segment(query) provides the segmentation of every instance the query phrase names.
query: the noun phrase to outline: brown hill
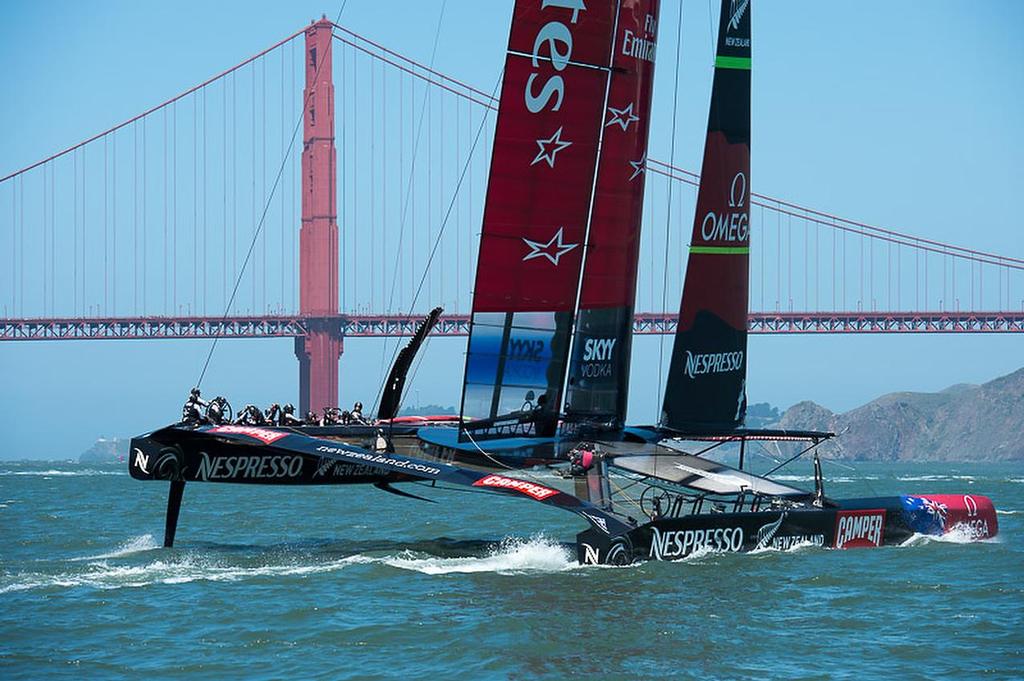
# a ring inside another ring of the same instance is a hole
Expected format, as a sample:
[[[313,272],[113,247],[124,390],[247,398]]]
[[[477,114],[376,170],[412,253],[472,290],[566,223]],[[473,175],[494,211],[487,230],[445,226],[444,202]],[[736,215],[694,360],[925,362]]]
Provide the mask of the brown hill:
[[[979,386],[959,384],[937,393],[918,393],[904,392],[888,394],[845,413],[837,414],[810,401],[798,403],[784,412],[777,426],[786,428],[830,430],[840,436],[821,447],[822,456],[855,460],[900,461],[912,460],[959,461],[1024,461],[1024,368],[1015,372]]]

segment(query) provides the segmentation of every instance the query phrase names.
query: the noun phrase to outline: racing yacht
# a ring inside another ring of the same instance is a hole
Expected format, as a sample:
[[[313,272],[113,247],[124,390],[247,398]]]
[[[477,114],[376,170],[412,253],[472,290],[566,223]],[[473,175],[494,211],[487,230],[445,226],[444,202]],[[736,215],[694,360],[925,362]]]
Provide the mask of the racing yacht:
[[[415,498],[450,485],[547,504],[575,513],[588,524],[575,540],[579,562],[624,565],[643,559],[674,560],[705,550],[734,552],[808,544],[837,548],[900,544],[916,533],[939,534],[962,530],[975,540],[995,536],[998,530],[993,502],[980,495],[912,495],[834,501],[825,494],[820,462],[815,455],[815,490],[801,490],[744,469],[747,444],[770,440],[798,447],[791,461],[812,451],[832,433],[745,428],[749,246],[751,2],[722,0],[707,135],[687,270],[662,413],[655,426],[628,426],[625,418],[651,88],[657,37],[658,0],[580,3],[576,0],[516,0],[505,66],[485,208],[459,419],[448,425],[401,423],[395,418],[409,363],[432,322],[429,316],[391,370],[377,424],[354,427],[277,427],[177,424],[132,439],[129,469],[134,479],[170,481],[164,544],[172,546],[186,482],[269,484],[372,484],[384,491]],[[711,459],[725,444],[739,451],[737,468]],[[537,467],[554,470],[557,476],[537,477]]]

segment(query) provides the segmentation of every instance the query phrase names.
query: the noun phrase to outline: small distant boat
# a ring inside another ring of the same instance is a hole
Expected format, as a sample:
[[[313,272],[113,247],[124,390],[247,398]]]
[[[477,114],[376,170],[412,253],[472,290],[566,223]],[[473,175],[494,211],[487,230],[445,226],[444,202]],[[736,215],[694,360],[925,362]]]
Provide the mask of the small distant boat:
[[[627,426],[625,419],[651,89],[657,34],[658,0],[592,2],[517,0],[510,34],[483,225],[460,416],[397,417],[409,366],[441,310],[429,314],[391,369],[374,423],[280,426],[178,423],[132,439],[128,470],[136,480],[170,480],[164,545],[172,546],[186,481],[284,485],[369,484],[396,495],[420,499],[448,486],[525,498],[575,513],[589,524],[576,538],[580,563],[622,565],[645,559],[674,560],[703,551],[742,552],[807,544],[841,549],[901,544],[914,535],[958,532],[971,541],[996,536],[999,527],[992,501],[981,495],[933,494],[838,500],[826,497],[819,459],[814,456],[815,490],[802,490],[744,470],[747,443],[768,440],[798,446],[794,459],[833,437],[832,433],[745,428],[749,254],[751,2],[722,1],[707,138],[681,308],[660,421],[653,426]],[[726,444],[738,447],[738,468],[713,461],[705,456]],[[557,473],[538,479],[535,466]]]

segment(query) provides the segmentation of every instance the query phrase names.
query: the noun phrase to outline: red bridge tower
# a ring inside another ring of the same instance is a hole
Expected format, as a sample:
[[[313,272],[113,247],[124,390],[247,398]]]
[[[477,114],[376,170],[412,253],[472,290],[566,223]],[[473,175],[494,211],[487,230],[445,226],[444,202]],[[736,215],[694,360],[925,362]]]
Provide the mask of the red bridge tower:
[[[295,352],[300,365],[299,406],[302,415],[311,410],[318,412],[327,406],[338,406],[339,361],[344,348],[339,318],[339,248],[337,218],[336,162],[332,61],[332,24],[325,17],[306,29],[303,150],[301,162],[302,184],[302,213],[300,235],[300,315],[307,319],[307,336],[295,339]]]

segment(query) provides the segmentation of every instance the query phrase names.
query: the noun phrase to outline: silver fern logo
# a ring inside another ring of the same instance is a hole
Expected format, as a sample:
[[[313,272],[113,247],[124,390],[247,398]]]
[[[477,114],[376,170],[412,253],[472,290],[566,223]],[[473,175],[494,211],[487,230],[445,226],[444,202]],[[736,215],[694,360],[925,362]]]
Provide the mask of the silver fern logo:
[[[730,18],[728,24],[728,31],[738,30],[740,22],[749,5],[749,0],[731,0],[730,9]]]
[[[771,523],[765,525],[758,530],[757,535],[757,542],[755,548],[757,550],[768,548],[772,543],[772,541],[779,530],[786,516],[786,512],[782,512],[777,520]]]

